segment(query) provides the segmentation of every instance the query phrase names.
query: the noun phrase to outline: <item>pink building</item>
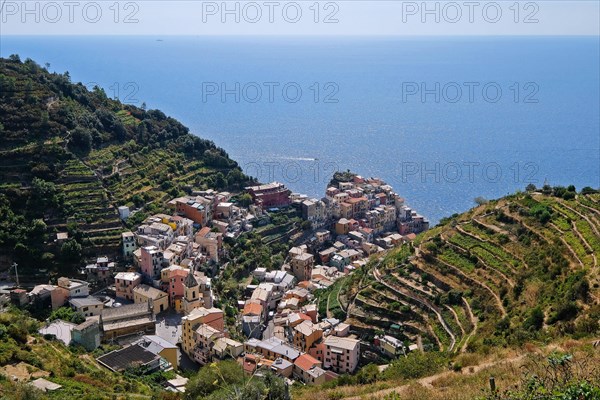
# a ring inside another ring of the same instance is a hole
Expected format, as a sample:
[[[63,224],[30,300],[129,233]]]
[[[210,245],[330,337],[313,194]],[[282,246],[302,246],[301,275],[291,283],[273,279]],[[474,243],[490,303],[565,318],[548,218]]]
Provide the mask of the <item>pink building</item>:
[[[170,268],[166,274],[166,287],[163,289],[168,292],[169,298],[170,306],[176,310],[180,310],[181,306],[181,302],[185,292],[184,282],[186,278],[189,273],[189,270],[184,268]]]
[[[285,187],[282,183],[274,182],[262,185],[247,187],[245,188],[251,195],[255,204],[259,205],[264,208],[289,206],[291,204],[290,197],[291,191]]]
[[[324,361],[323,366],[330,369],[338,374],[351,373],[355,370],[358,365],[360,354],[360,345],[358,340],[345,337],[341,337],[330,335],[324,342],[325,348]]]
[[[142,279],[142,275],[136,272],[121,272],[116,274],[115,279],[116,296],[122,298],[129,300],[134,300],[133,289],[141,283]]]
[[[143,275],[149,278],[154,279],[158,278],[160,274],[162,268],[163,258],[163,252],[154,246],[147,246],[141,248],[141,258],[140,267]]]

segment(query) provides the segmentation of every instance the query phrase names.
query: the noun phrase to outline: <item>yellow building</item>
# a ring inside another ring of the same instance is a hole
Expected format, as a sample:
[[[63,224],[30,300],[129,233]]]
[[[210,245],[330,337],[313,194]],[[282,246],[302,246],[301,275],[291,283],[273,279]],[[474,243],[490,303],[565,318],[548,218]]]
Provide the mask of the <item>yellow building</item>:
[[[189,314],[182,318],[182,335],[181,339],[183,351],[191,357],[193,357],[193,350],[196,345],[195,330],[202,324],[206,324],[219,331],[224,331],[224,315],[222,310],[215,308],[208,309],[203,307],[199,307],[192,310]]]
[[[168,294],[160,290],[145,284],[140,284],[133,289],[134,304],[151,302],[153,306],[153,313],[156,314],[167,310],[169,305],[169,301]]]
[[[161,356],[164,359],[169,362],[174,369],[178,369],[178,350],[177,346],[160,337],[156,335],[144,335],[138,344],[154,354]]]
[[[294,342],[294,346],[302,351],[307,352],[314,344],[322,339],[323,335],[323,331],[319,327],[308,320],[304,320],[293,328],[294,336],[293,340]]]
[[[344,217],[338,220],[335,225],[335,230],[336,234],[341,235],[346,235],[350,232],[350,227],[349,220]]]

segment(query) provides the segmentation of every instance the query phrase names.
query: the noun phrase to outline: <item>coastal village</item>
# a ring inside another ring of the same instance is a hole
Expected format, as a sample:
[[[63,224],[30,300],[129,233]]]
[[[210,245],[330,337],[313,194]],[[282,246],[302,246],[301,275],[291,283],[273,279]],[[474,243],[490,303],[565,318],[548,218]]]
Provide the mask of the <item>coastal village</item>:
[[[48,321],[39,333],[71,345],[79,345],[91,352],[103,344],[119,345],[117,349],[97,357],[99,363],[112,371],[121,372],[133,365],[145,367],[147,371],[196,369],[217,360],[236,359],[249,375],[268,369],[288,380],[310,384],[321,384],[342,374],[350,374],[356,371],[364,355],[360,348],[373,348],[390,357],[418,349],[417,344],[408,344],[386,334],[378,335],[372,343],[363,343],[342,315],[324,315],[319,312],[316,293],[364,266],[370,257],[415,239],[416,234],[429,228],[428,220],[409,207],[393,188],[380,179],[354,176],[348,181],[333,181],[320,200],[291,192],[284,184],[276,182],[248,187],[244,190],[252,199],[242,207],[235,194],[210,190],[191,190],[188,195],[170,200],[167,204],[170,212],[152,215],[134,230],[122,233],[122,255],[116,260],[100,254],[75,277],[61,277],[53,284],[40,284],[29,290],[15,288],[6,294],[14,304],[56,310],[67,307],[82,317],[80,324],[59,319]],[[225,242],[235,242],[242,235],[270,222],[272,217],[284,211],[300,216],[308,228],[291,237],[293,244],[279,269],[270,269],[257,265],[244,285],[242,298],[237,299],[237,309],[233,314],[238,329],[235,333],[227,323],[228,311],[217,307],[219,300],[213,287],[231,262]],[[179,375],[168,382],[170,391],[184,391],[187,379]],[[126,220],[134,213],[127,206],[118,209],[121,219]],[[58,233],[56,241],[66,240],[66,233]]]

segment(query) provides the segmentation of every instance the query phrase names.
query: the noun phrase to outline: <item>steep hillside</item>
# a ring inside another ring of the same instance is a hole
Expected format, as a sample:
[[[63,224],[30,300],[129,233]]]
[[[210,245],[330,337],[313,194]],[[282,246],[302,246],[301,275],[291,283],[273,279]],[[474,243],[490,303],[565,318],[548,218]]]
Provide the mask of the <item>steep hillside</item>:
[[[80,83],[71,83],[68,71],[63,74],[50,73],[29,59],[22,63],[16,55],[0,60],[0,241],[1,266],[17,260],[23,273],[33,264],[50,264],[60,258],[61,263],[77,260],[82,245],[84,254],[115,252],[123,227],[116,210],[116,206],[127,205],[140,211],[131,222],[140,221],[146,213],[160,210],[167,199],[180,194],[189,187],[238,188],[246,178],[238,166],[226,153],[211,142],[190,134],[188,128],[157,110],[148,111],[112,100],[99,88],[89,91]],[[77,243],[71,241],[64,249],[51,245],[56,233],[67,231]]]
[[[437,227],[419,236],[414,244],[393,250],[381,259],[372,261],[360,275],[333,287],[337,291],[335,304],[347,315],[351,324],[370,340],[377,331],[385,331],[413,343],[422,343],[425,350],[441,350],[453,353],[468,352],[486,352],[495,347],[515,347],[529,341],[551,341],[561,336],[584,337],[599,332],[600,297],[600,195],[589,188],[578,195],[571,189],[545,187],[544,193],[520,193],[487,203],[468,212],[445,220]]]
[[[30,317],[24,312],[15,308],[8,308],[0,312],[0,398],[5,399],[123,399],[127,398],[152,399],[178,398],[178,396],[166,392],[162,386],[166,380],[174,377],[174,372],[158,373],[142,376],[134,369],[123,374],[114,373],[99,364],[94,358],[113,349],[109,346],[99,348],[92,354],[87,354],[82,348],[68,347],[61,342],[47,338],[37,333],[40,323]],[[64,386],[61,390],[45,395],[25,384],[30,380],[42,377]]]

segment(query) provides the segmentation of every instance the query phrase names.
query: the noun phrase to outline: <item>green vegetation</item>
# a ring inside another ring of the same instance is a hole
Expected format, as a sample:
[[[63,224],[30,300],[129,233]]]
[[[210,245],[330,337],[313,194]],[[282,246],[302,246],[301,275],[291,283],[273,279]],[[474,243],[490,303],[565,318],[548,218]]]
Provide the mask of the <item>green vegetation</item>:
[[[65,321],[74,323],[79,324],[85,321],[85,317],[83,314],[76,312],[70,307],[62,307],[53,311],[50,315],[49,320],[52,321],[59,319]]]
[[[426,349],[449,348],[451,342],[450,331],[455,336],[457,344],[451,353],[471,352],[484,354],[498,347],[518,347],[528,342],[547,342],[563,336],[575,338],[592,336],[600,331],[596,322],[600,314],[600,307],[596,301],[600,293],[600,279],[593,256],[599,244],[599,212],[588,204],[598,205],[597,194],[576,194],[571,187],[564,191],[551,189],[547,194],[518,193],[499,200],[492,200],[464,214],[454,216],[435,228],[418,236],[417,251],[406,245],[391,251],[375,264],[370,276],[379,280],[348,283],[346,291],[357,294],[350,299],[349,320],[362,330],[388,328],[382,321],[399,321],[405,327],[395,336],[413,342],[420,336]],[[392,303],[401,306],[400,300],[412,305],[412,312],[398,317]],[[319,311],[325,311],[324,300],[320,298]],[[439,322],[440,317],[447,324],[447,329]]]
[[[590,365],[584,360],[575,360],[571,354],[561,353],[553,353],[544,360],[536,360],[526,369],[522,382],[514,389],[493,392],[486,396],[483,400],[525,400],[529,399],[550,400],[594,400],[600,398],[600,380],[594,366]]]
[[[414,352],[405,357],[399,358],[393,361],[383,374],[386,379],[405,379],[420,378],[425,376],[432,375],[441,370],[447,364],[448,360],[447,356],[442,353],[428,353]]]
[[[339,279],[332,285],[329,288],[320,290],[315,293],[318,299],[319,312],[324,316],[330,316],[342,320],[346,319],[346,313],[343,309],[338,299],[341,290],[345,284],[347,279],[343,278],[344,279]]]
[[[185,399],[194,400],[204,399],[209,400],[250,399],[254,399],[285,400],[287,390],[283,380],[269,372],[260,377],[256,375],[250,376],[246,375],[239,364],[234,360],[216,362],[205,366],[195,375],[191,378],[186,388]]]
[[[79,348],[66,347],[60,341],[48,340],[38,334],[39,323],[24,312],[13,307],[0,314],[0,399],[110,399],[135,397],[165,399],[176,398],[163,389],[162,384],[168,376],[161,373],[140,376],[139,371],[130,370],[123,375],[111,372],[97,363],[94,359]],[[19,367],[21,377],[32,376],[41,376],[64,387],[60,390],[45,394],[25,384],[14,382],[6,376],[4,369],[10,364],[14,368]],[[102,352],[101,348],[96,350],[98,354]]]
[[[163,211],[167,200],[182,194],[191,187],[239,189],[249,180],[226,152],[211,142],[192,135],[187,128],[174,119],[157,110],[147,110],[124,104],[107,97],[103,90],[97,87],[90,91],[80,83],[72,83],[69,74],[50,73],[30,59],[21,62],[17,55],[0,60],[0,118],[2,122],[0,152],[3,162],[0,172],[0,252],[8,257],[1,262],[18,262],[22,276],[35,274],[40,265],[50,269],[66,269],[77,266],[82,256],[99,254],[117,254],[121,234],[126,227],[119,218],[115,207],[124,205],[140,209],[127,224],[139,223],[147,214]],[[72,241],[63,245],[53,243],[56,232],[68,232]]]

